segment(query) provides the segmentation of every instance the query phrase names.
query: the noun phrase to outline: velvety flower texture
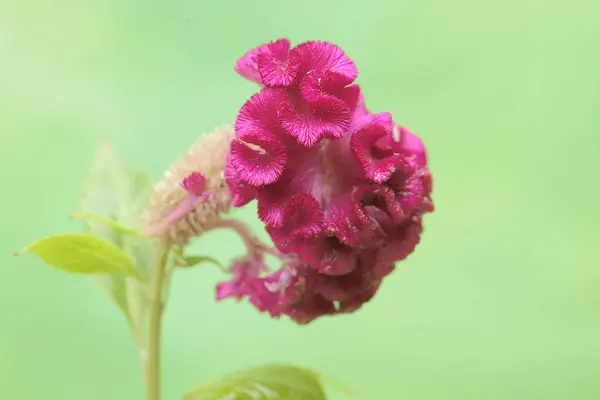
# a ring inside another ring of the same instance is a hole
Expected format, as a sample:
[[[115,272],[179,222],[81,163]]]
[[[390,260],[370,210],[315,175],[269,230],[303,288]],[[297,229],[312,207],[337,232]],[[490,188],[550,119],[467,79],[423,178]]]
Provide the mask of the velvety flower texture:
[[[340,48],[327,42],[309,41],[292,48],[286,38],[249,50],[238,62],[235,68],[240,75],[259,84],[262,88],[240,108],[235,127],[235,135],[227,159],[225,178],[232,195],[233,206],[240,207],[256,199],[259,215],[278,250],[283,254],[283,267],[272,275],[261,276],[257,267],[232,269],[234,279],[218,287],[218,297],[249,298],[254,305],[276,317],[285,313],[298,323],[307,323],[320,316],[355,311],[375,294],[383,278],[394,269],[394,263],[407,257],[420,240],[422,214],[434,211],[430,196],[432,183],[423,142],[407,129],[394,123],[390,113],[373,113],[367,110],[359,86],[353,83],[359,74],[355,64]]]

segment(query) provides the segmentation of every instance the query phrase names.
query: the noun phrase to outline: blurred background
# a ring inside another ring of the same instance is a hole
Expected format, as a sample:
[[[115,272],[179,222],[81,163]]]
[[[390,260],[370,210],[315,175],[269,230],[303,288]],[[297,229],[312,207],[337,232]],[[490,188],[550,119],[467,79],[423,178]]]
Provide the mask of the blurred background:
[[[375,299],[354,315],[323,319],[302,328],[286,320],[272,320],[245,303],[215,303],[213,285],[222,276],[208,267],[181,272],[175,279],[165,321],[164,344],[164,399],[176,399],[198,384],[228,372],[264,362],[290,362],[320,370],[361,392],[367,400],[426,399],[600,399],[600,257],[596,246],[599,238],[600,2],[592,0],[556,1],[541,0],[267,1],[2,0],[0,6],[0,161],[2,190],[0,260],[0,398],[20,400],[143,399],[143,386],[125,318],[87,279],[53,270],[32,254],[14,259],[10,253],[41,237],[58,232],[77,232],[81,227],[67,218],[76,208],[78,189],[100,140],[108,137],[127,161],[159,177],[163,170],[202,133],[234,120],[237,109],[257,88],[235,74],[231,66],[246,50],[266,41],[288,36],[294,44],[311,38],[338,43],[358,63],[360,82],[372,111],[391,111],[397,121],[422,136],[429,150],[437,211],[427,216],[422,244],[385,283]],[[213,234],[193,244],[226,260],[242,249],[237,240],[226,234]],[[251,207],[235,214],[260,227]]]

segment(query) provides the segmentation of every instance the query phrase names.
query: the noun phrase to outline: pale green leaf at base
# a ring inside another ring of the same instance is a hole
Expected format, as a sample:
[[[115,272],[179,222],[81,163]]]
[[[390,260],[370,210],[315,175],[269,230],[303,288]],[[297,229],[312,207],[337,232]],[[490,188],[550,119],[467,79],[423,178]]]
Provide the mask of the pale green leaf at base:
[[[249,369],[232,374],[202,386],[186,396],[183,400],[307,400],[326,400],[326,395],[317,373],[298,367],[283,365],[267,365]]]
[[[143,285],[140,281],[134,280],[133,278],[125,277],[126,303],[129,314],[129,320],[131,325],[135,340],[138,346],[143,347],[144,344],[145,326],[147,318],[148,304],[147,286]]]
[[[97,276],[91,276],[92,283],[102,292],[114,301],[124,314],[129,322],[131,322],[131,317],[127,301],[127,290],[125,282],[125,277],[114,275],[95,275]]]
[[[79,210],[72,217],[84,220],[86,232],[102,238],[122,249],[133,259],[141,280],[147,283],[151,268],[155,265],[153,240],[139,235],[140,221],[140,213],[145,206],[153,188],[152,179],[142,172],[131,168],[122,163],[112,145],[105,141],[99,147],[95,158],[84,182],[80,193]],[[148,301],[144,286],[130,278],[115,276],[93,276],[93,281],[100,289],[111,297],[126,316],[133,329],[138,345],[141,344],[144,324],[147,317]]]
[[[96,275],[91,277],[91,280],[98,289],[114,301],[128,321],[132,328],[135,341],[138,346],[143,346],[144,336],[144,326],[146,322],[148,306],[146,287],[143,283],[133,278],[114,275]]]
[[[47,237],[26,247],[22,252],[30,252],[38,255],[48,264],[67,272],[85,274],[111,274],[116,275],[138,277],[135,266],[130,256],[118,247],[100,238],[86,234],[61,234]]]

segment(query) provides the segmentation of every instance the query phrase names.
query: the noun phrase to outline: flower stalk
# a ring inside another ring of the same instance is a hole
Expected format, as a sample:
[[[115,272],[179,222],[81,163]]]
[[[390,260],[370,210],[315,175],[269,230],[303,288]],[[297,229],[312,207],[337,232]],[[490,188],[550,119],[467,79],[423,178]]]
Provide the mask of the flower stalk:
[[[170,246],[166,239],[161,239],[157,244],[157,262],[153,272],[149,296],[150,304],[149,343],[147,357],[145,357],[145,374],[147,393],[147,400],[160,400],[161,380],[160,381],[161,341],[162,316],[164,309],[163,289],[165,284],[166,271],[168,260]]]

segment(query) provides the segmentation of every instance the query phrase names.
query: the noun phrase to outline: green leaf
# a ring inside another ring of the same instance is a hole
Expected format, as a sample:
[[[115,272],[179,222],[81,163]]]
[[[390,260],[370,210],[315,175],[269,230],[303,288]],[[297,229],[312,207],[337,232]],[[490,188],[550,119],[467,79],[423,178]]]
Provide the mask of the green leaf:
[[[184,257],[176,260],[176,266],[181,267],[193,267],[200,264],[205,263],[210,263],[217,266],[222,270],[226,270],[225,269],[224,265],[215,258],[207,256],[190,256]]]
[[[99,147],[94,161],[84,182],[80,196],[79,211],[74,214],[84,220],[86,232],[101,237],[126,251],[133,259],[143,282],[148,281],[151,268],[155,265],[153,240],[134,234],[130,231],[137,232],[140,225],[139,215],[146,204],[153,187],[153,182],[147,175],[123,164],[109,142],[103,142]],[[136,281],[119,276],[96,276],[92,278],[95,284],[113,299],[126,316],[136,334],[140,336],[148,308],[145,288]]]
[[[88,222],[95,221],[103,224],[107,227],[112,229],[116,232],[122,234],[126,234],[139,235],[138,230],[122,225],[118,222],[114,220],[95,214],[83,212],[76,212],[71,215],[72,218],[77,219],[87,220]]]
[[[326,400],[326,395],[317,373],[303,368],[284,365],[267,365],[249,369],[235,373],[218,380],[202,386],[186,396],[183,400],[270,400],[274,399],[285,400]]]
[[[345,384],[329,376],[322,374],[320,374],[321,381],[330,387],[335,389],[339,392],[345,395],[347,398],[357,400],[363,400],[363,397],[355,390],[349,387]]]
[[[110,243],[92,235],[84,234],[65,234],[47,237],[26,247],[22,252],[29,252],[37,254],[47,263],[59,269],[74,273],[91,274],[110,274],[137,277],[137,272],[131,259],[124,251]]]

